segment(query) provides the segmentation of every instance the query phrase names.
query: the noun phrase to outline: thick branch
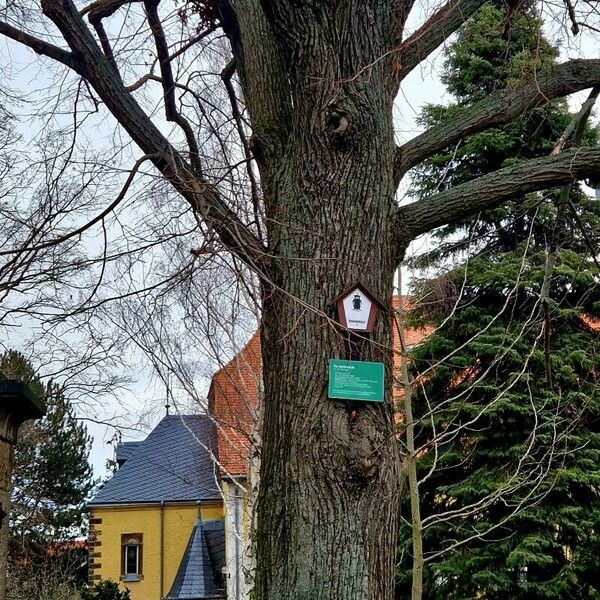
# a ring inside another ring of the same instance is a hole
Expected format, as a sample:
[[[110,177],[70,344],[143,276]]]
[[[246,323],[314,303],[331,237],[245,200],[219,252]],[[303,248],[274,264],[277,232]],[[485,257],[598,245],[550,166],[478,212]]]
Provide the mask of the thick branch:
[[[176,103],[175,85],[166,38],[158,14],[158,7],[160,0],[145,0],[144,2],[149,23],[155,42],[161,73],[161,80],[163,91],[165,114],[168,121],[175,122],[183,131],[190,150],[190,160],[196,171],[201,174],[199,148],[194,133],[188,121],[179,113]]]
[[[485,209],[492,208],[517,196],[570,183],[592,176],[600,171],[600,148],[587,148],[567,151],[557,155],[525,161],[521,163],[478,178],[443,192],[402,207],[398,211],[400,234],[401,239],[413,239],[436,228],[458,220]]]
[[[61,63],[78,72],[79,72],[77,63],[73,54],[16,28],[3,21],[0,21],[0,34],[16,41],[34,50],[37,54],[49,57]]]
[[[419,135],[398,148],[396,163],[396,178],[398,183],[408,170],[430,156],[467,136],[492,127],[506,123],[523,113],[556,98],[600,84],[600,59],[588,60],[573,60],[557,66],[546,72],[538,74],[514,89],[502,90],[463,110],[457,115]]]
[[[112,16],[119,9],[127,4],[142,1],[140,0],[98,0],[89,5],[80,12],[82,16],[89,13],[89,17],[90,21],[99,20]]]
[[[198,176],[184,159],[170,144],[135,100],[126,90],[107,59],[101,51],[79,13],[71,0],[42,0],[42,8],[45,15],[51,19],[61,32],[65,40],[78,60],[78,71],[92,86],[117,120],[145,153],[153,156],[152,161],[159,170],[201,216],[209,228],[215,232],[226,247],[254,269],[260,271],[265,249],[261,243],[239,219],[223,200],[215,186]]]
[[[218,3],[224,28],[230,40],[246,106],[249,113],[253,132],[252,145],[253,151],[268,191],[268,175],[265,171],[265,166],[280,153],[290,128],[292,111],[289,84],[282,50],[278,46],[276,38],[259,0],[237,0],[234,7],[230,0],[220,0]]]
[[[401,44],[399,51],[399,65],[396,76],[400,82],[417,66],[424,60],[481,7],[488,0],[451,0],[433,14],[427,21]]]

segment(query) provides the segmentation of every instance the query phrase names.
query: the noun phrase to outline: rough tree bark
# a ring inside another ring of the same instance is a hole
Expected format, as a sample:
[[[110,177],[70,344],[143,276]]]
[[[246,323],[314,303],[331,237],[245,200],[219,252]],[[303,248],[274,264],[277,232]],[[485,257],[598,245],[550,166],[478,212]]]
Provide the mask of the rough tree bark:
[[[399,453],[395,441],[388,397],[385,405],[351,407],[346,403],[328,401],[326,389],[328,358],[346,356],[342,338],[324,317],[333,317],[332,300],[353,281],[360,280],[384,298],[390,297],[399,243],[394,228],[394,146],[391,113],[393,91],[385,75],[389,62],[381,59],[389,47],[394,27],[394,12],[378,10],[377,3],[357,0],[334,12],[322,5],[298,7],[290,3],[273,3],[269,8],[277,40],[286,53],[294,114],[286,144],[276,161],[271,200],[267,206],[267,228],[274,259],[264,289],[262,338],[265,391],[261,485],[258,506],[256,598],[288,599],[383,599],[391,596],[401,480]],[[364,358],[384,361],[391,376],[390,352],[391,318],[382,314],[372,338],[382,346],[368,345]],[[368,80],[355,76],[364,66],[373,64]]]
[[[250,147],[260,172],[267,236],[263,241],[233,212],[204,173],[195,143],[191,143],[189,159],[176,151],[125,88],[105,37],[98,42],[71,0],[42,0],[43,13],[58,27],[69,49],[60,48],[0,20],[0,33],[70,67],[87,80],[111,112],[159,170],[189,202],[226,247],[253,268],[262,281],[263,308],[261,332],[264,374],[264,417],[257,527],[257,569],[254,596],[257,600],[390,600],[393,594],[399,501],[403,490],[402,464],[392,416],[391,314],[381,314],[362,358],[385,362],[388,393],[384,403],[355,406],[327,399],[327,359],[346,355],[343,337],[333,322],[332,299],[358,279],[382,299],[391,299],[394,271],[411,239],[433,228],[523,193],[589,176],[600,168],[600,149],[563,153],[556,157],[531,161],[399,209],[394,199],[398,181],[407,170],[448,143],[512,118],[538,103],[600,83],[600,61],[570,61],[543,79],[534,78],[458,116],[451,126],[433,130],[398,149],[393,140],[392,104],[401,80],[484,3],[478,0],[451,0],[403,43],[404,24],[412,6],[411,0],[347,0],[341,3],[321,0],[217,0],[220,24],[229,39],[253,132]],[[190,134],[173,101],[172,77],[155,1],[145,3],[156,44],[168,118]],[[95,24],[128,2],[119,0],[100,1],[93,4]]]

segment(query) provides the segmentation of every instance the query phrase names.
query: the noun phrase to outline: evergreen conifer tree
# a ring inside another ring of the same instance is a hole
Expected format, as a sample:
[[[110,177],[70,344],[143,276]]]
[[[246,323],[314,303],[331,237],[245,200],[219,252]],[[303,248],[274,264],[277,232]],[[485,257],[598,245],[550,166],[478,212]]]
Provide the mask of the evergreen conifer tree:
[[[6,377],[20,379],[42,392],[47,408],[47,415],[39,421],[27,422],[21,427],[15,450],[13,478],[12,508],[10,520],[12,556],[30,559],[39,556],[45,556],[50,544],[56,541],[62,541],[81,535],[85,519],[85,502],[93,486],[91,467],[89,463],[90,440],[85,425],[76,419],[74,411],[63,386],[51,381],[44,385],[36,376],[31,364],[19,353],[11,351],[0,356],[0,371]]]
[[[572,188],[568,204],[560,208],[559,190],[548,190],[480,214],[475,222],[464,221],[439,230],[436,248],[415,260],[414,266],[426,269],[430,276],[417,281],[413,292],[422,300],[419,318],[440,328],[413,352],[415,375],[422,374],[414,399],[417,415],[424,416],[418,441],[423,449],[418,464],[421,477],[428,475],[420,487],[426,563],[424,597],[432,600],[478,598],[521,600],[572,598],[599,598],[600,534],[600,335],[592,320],[600,315],[600,273],[596,256],[600,237],[600,202],[588,199],[579,187]],[[455,102],[449,106],[429,106],[422,117],[427,126],[444,121],[458,109],[534,70],[540,72],[556,60],[557,50],[542,36],[540,20],[533,14],[517,15],[508,27],[500,10],[488,5],[463,29],[448,50],[444,81]],[[415,174],[416,193],[421,196],[462,183],[516,161],[550,154],[573,115],[561,100],[530,111],[508,125],[486,131],[434,156]],[[404,567],[410,568],[410,533],[405,526],[401,539]],[[597,131],[589,126],[581,144],[597,144]],[[408,598],[409,581],[399,580],[397,598]],[[544,281],[549,284],[546,304],[542,301]],[[557,258],[553,269],[548,268],[551,253]],[[441,518],[453,510],[453,518]]]

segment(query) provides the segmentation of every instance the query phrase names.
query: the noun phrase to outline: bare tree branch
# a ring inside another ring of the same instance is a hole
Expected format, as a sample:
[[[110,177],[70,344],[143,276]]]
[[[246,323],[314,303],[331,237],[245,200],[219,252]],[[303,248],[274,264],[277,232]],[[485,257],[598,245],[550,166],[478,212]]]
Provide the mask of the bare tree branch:
[[[433,14],[423,25],[403,42],[399,49],[399,55],[398,68],[396,74],[398,81],[402,81],[409,73],[425,59],[481,7],[487,0],[451,0]]]
[[[556,98],[600,84],[600,59],[579,59],[569,61],[537,75],[516,88],[503,90],[463,110],[457,115],[419,135],[398,148],[396,160],[396,180],[399,182],[409,169],[451,144],[469,135],[510,121],[524,112]]]
[[[73,54],[14,27],[4,21],[0,21],[0,34],[27,46],[40,55],[46,56],[60,62],[79,73],[77,62]]]
[[[83,225],[68,233],[51,240],[49,240],[33,246],[21,246],[16,249],[4,251],[0,251],[0,256],[40,250],[46,248],[60,244],[72,238],[80,235],[111,214],[114,210],[122,201],[125,197],[132,183],[134,178],[142,164],[151,158],[148,154],[138,159],[132,168],[127,178],[123,187],[115,199],[99,214]]]
[[[571,1],[572,0],[563,0],[567,9],[568,14],[572,24],[571,29],[572,33],[575,35],[579,34],[580,28],[577,20],[577,16],[575,10],[575,9]]]
[[[574,145],[579,146],[581,141],[581,137],[583,133],[583,129],[589,118],[600,93],[600,85],[596,85],[591,91],[587,99],[583,104],[580,110],[570,122],[560,138],[551,154],[558,154],[562,151],[572,135],[574,134]]]
[[[135,2],[139,2],[142,0],[97,0],[80,11],[81,15],[89,14],[90,21],[95,20],[100,20],[111,16],[124,5]]]
[[[165,113],[168,121],[174,122],[182,128],[189,147],[190,160],[198,174],[202,174],[199,149],[195,136],[190,124],[177,109],[175,90],[175,83],[171,67],[168,46],[158,13],[158,6],[161,0],[145,0],[144,3],[148,20],[155,42],[162,77],[161,81],[163,89]]]
[[[516,196],[573,182],[593,175],[600,171],[600,148],[588,148],[566,151],[559,155],[529,160],[478,178],[443,192],[402,207],[398,210],[398,220],[402,239],[413,239],[426,232],[484,209],[491,208]]]
[[[113,67],[117,75],[121,78],[117,63],[114,56],[113,50],[103,25],[102,20],[110,16],[123,5],[127,3],[122,0],[115,1],[104,2],[97,2],[80,13],[88,12],[88,19],[94,28],[97,34],[103,50],[108,60]]]
[[[235,59],[231,59],[221,73],[221,78],[226,88],[231,107],[231,112],[236,124],[236,128],[244,151],[244,155],[247,161],[246,164],[247,175],[250,182],[252,203],[257,230],[261,236],[261,223],[262,217],[260,207],[259,187],[255,177],[251,161],[252,155],[245,131],[242,116],[237,99],[232,79],[236,69]]]
[[[263,180],[263,188],[268,200],[270,186],[268,174],[264,167],[269,160],[278,155],[289,131],[292,112],[291,98],[284,58],[273,31],[259,0],[240,0],[235,3],[235,9],[229,0],[218,1],[224,29],[230,41],[235,60],[236,68],[244,90],[244,100],[249,113],[253,131],[251,142],[251,148],[259,166]]]
[[[198,175],[173,147],[135,100],[126,90],[108,60],[101,51],[79,13],[71,0],[42,0],[42,9],[45,15],[53,21],[78,59],[76,70],[90,83],[111,112],[145,153],[155,156],[152,161],[159,170],[201,216],[211,230],[215,232],[226,247],[255,269],[260,270],[265,258],[265,249],[260,241],[225,203],[215,186]],[[18,39],[27,46],[28,38]]]

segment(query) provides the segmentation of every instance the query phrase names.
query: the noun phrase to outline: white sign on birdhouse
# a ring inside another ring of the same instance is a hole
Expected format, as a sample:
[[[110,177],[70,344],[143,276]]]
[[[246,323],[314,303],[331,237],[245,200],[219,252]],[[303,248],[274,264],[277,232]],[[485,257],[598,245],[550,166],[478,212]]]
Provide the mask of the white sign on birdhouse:
[[[343,299],[344,312],[346,317],[346,326],[352,330],[366,331],[368,327],[368,323],[371,311],[372,302],[358,287]]]
[[[342,325],[350,330],[368,333],[372,331],[379,306],[383,308],[382,303],[361,284],[355,284],[339,296],[334,302],[337,306],[339,320]]]

